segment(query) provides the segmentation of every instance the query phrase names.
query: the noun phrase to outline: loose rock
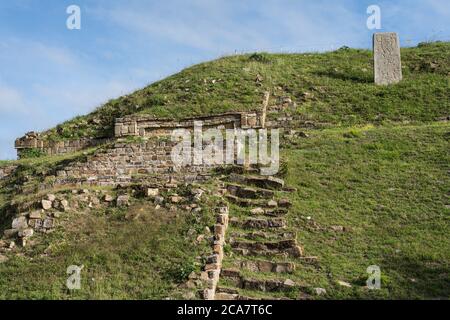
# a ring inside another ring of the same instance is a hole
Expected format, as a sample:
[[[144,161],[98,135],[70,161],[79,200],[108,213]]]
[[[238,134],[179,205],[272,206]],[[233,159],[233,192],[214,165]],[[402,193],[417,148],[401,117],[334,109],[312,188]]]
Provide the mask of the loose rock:
[[[314,290],[315,294],[319,296],[324,295],[326,295],[327,291],[323,288],[314,288]]]
[[[127,195],[120,195],[117,199],[117,206],[120,207],[124,207],[129,206],[129,201],[130,197]]]
[[[44,210],[48,210],[52,208],[52,201],[48,200],[42,200],[41,203],[42,207]]]
[[[349,283],[344,281],[338,280],[337,283],[342,286],[345,287],[351,288],[353,286]]]
[[[28,227],[28,225],[26,217],[22,216],[14,219],[12,223],[12,229],[18,229],[16,230],[24,229]]]
[[[159,195],[159,189],[157,188],[148,188],[147,191],[147,196],[150,197],[155,197]]]
[[[112,195],[106,194],[104,197],[104,201],[109,203],[114,201],[114,197]]]
[[[41,210],[37,210],[37,211],[30,212],[29,214],[29,218],[32,219],[41,219],[42,215]]]
[[[60,206],[63,211],[65,211],[69,210],[69,204],[67,200],[63,199],[62,201],[61,199]]]
[[[183,198],[177,195],[175,195],[171,197],[171,202],[174,203],[178,203],[182,202]]]
[[[33,235],[34,231],[32,228],[27,228],[22,230],[18,232],[19,237],[28,238],[26,237],[31,237]]]

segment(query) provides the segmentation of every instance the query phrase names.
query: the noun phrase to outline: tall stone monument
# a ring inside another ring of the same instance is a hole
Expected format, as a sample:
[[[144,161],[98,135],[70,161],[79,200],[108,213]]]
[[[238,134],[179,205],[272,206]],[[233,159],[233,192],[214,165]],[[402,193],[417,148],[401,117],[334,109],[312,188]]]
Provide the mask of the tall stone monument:
[[[402,73],[399,38],[397,33],[389,32],[387,33],[375,33],[373,37],[374,65],[374,70],[375,84],[380,85],[387,85],[397,83],[402,80]]]

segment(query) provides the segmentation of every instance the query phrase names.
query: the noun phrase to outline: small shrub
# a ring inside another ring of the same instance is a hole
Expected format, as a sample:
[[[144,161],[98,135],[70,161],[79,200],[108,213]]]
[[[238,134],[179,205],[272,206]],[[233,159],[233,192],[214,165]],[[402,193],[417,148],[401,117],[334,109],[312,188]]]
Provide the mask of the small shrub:
[[[249,59],[250,61],[254,61],[264,63],[269,63],[272,61],[267,53],[255,53],[251,55],[250,54]]]
[[[354,138],[358,138],[362,136],[361,133],[355,130],[350,130],[350,131],[343,133],[343,137],[346,138],[350,139]]]
[[[351,48],[345,45],[341,47],[337,50],[340,51],[350,51],[351,49]]]
[[[174,266],[169,270],[168,275],[173,279],[179,283],[185,281],[192,272],[196,270],[195,262],[191,259],[181,262],[175,266]]]

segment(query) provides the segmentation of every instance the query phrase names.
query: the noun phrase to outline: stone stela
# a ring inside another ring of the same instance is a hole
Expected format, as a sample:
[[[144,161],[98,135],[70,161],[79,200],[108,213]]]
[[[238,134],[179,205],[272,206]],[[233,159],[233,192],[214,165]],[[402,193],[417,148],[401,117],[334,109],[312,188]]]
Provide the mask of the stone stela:
[[[390,32],[388,33],[375,33],[373,37],[374,65],[374,70],[375,84],[380,85],[386,85],[398,83],[402,80],[402,72],[399,37],[397,33]]]

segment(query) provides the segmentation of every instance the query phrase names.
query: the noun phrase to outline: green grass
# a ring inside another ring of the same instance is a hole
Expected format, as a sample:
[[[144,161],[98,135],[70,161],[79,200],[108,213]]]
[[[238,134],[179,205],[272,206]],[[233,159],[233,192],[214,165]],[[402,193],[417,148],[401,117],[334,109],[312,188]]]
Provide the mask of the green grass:
[[[257,110],[262,103],[264,90],[269,90],[272,95],[271,104],[276,104],[279,97],[289,96],[298,106],[285,111],[301,118],[334,126],[347,126],[376,123],[407,121],[432,121],[449,115],[450,105],[449,83],[450,63],[450,43],[446,43],[433,43],[413,48],[402,49],[402,58],[404,79],[400,84],[384,87],[373,85],[373,61],[372,54],[369,50],[343,49],[322,54],[264,54],[231,56],[196,65],[126,96],[111,100],[87,116],[80,116],[46,132],[43,136],[53,140],[61,140],[92,136],[100,137],[113,135],[113,126],[115,118],[130,114],[143,113],[164,117],[174,117],[179,118],[196,115],[214,114],[229,111]],[[310,93],[309,99],[304,98],[303,93]],[[263,77],[261,82],[255,81],[258,76]]]
[[[450,187],[448,173],[450,124],[432,124],[420,126],[401,126],[347,130],[329,130],[311,133],[311,139],[302,139],[298,148],[284,151],[288,163],[287,184],[299,188],[292,196],[294,206],[290,215],[291,223],[298,231],[298,239],[304,245],[306,254],[320,257],[320,267],[305,266],[297,271],[298,278],[315,286],[326,288],[330,298],[450,298],[450,243],[448,239],[450,228],[448,191]],[[362,288],[368,276],[365,269],[371,265],[379,265],[382,273],[382,290],[370,291]],[[336,280],[343,280],[353,284],[353,289],[345,289],[335,284]],[[346,226],[347,232],[333,232],[330,226]],[[348,135],[349,131],[354,131],[354,135]]]
[[[156,211],[146,201],[139,201],[128,210],[111,209],[96,213],[69,213],[65,225],[49,235],[38,237],[34,245],[25,249],[25,256],[10,254],[10,261],[0,264],[0,299],[162,299],[168,297],[180,298],[181,290],[176,288],[191,271],[200,271],[201,261],[195,259],[208,249],[205,244],[196,246],[192,244],[192,240],[186,233],[191,228],[196,228],[198,223],[193,217],[185,213],[171,213],[163,209]],[[71,265],[84,266],[81,275],[81,290],[68,290],[66,286],[66,268]],[[125,220],[124,215],[140,213],[140,218],[134,220]],[[200,220],[202,227],[209,216],[206,212]]]
[[[56,140],[87,136],[111,135],[115,117],[136,113],[182,117],[235,110],[239,111],[259,108],[265,90],[271,90],[273,105],[279,97],[289,96],[298,105],[283,112],[313,122],[326,123],[324,130],[308,130],[309,138],[299,138],[282,151],[286,183],[298,190],[289,195],[294,204],[288,217],[308,255],[320,257],[317,266],[298,261],[299,267],[290,278],[311,287],[324,287],[328,298],[450,298],[449,181],[448,177],[450,124],[434,120],[450,115],[449,76],[450,43],[434,43],[402,50],[404,79],[400,84],[380,88],[372,83],[372,59],[370,51],[349,49],[322,54],[260,54],[227,57],[194,66],[127,96],[112,100],[89,115],[77,117],[46,133],[48,139]],[[36,237],[37,243],[25,249],[24,255],[7,254],[11,260],[0,265],[0,298],[91,299],[154,299],[180,296],[176,286],[188,271],[199,267],[195,258],[205,247],[192,247],[192,239],[185,237],[191,227],[198,232],[213,224],[209,210],[197,217],[181,213],[174,215],[163,210],[154,212],[143,199],[138,201],[128,212],[117,210],[100,211],[95,214],[69,213],[67,224],[50,235]],[[32,191],[38,184],[52,179],[58,169],[74,161],[83,161],[98,147],[69,155],[23,159],[16,161],[0,161],[0,166],[19,165],[18,170],[9,178],[0,182],[0,231],[11,223],[7,211],[10,201],[22,202],[41,195]],[[65,289],[66,269],[71,264],[84,265],[82,290],[71,292]],[[371,265],[379,265],[382,273],[382,290],[369,291],[363,288],[367,275],[366,268]],[[142,219],[127,221],[123,217],[141,208],[146,212]],[[330,227],[337,225],[347,227],[347,232],[333,232]],[[354,285],[349,289],[335,284],[340,279]],[[48,256],[41,256],[48,246],[51,250]],[[255,81],[258,74],[263,78],[261,84]],[[302,96],[306,92],[311,93],[307,99]]]
[[[73,162],[81,161],[80,162],[86,161],[87,157],[102,148],[106,148],[110,145],[106,144],[106,145],[90,148],[80,151],[68,154],[64,154],[55,156],[46,156],[26,158],[18,160],[8,161],[4,161],[0,165],[16,165],[17,167],[14,173],[4,180],[0,182],[0,200],[3,199],[0,203],[0,211],[6,203],[6,200],[11,200],[21,195],[22,190],[27,196],[31,193],[35,193],[41,183],[46,182],[50,182],[55,176],[58,170]],[[0,226],[2,223],[1,218],[0,220]]]

